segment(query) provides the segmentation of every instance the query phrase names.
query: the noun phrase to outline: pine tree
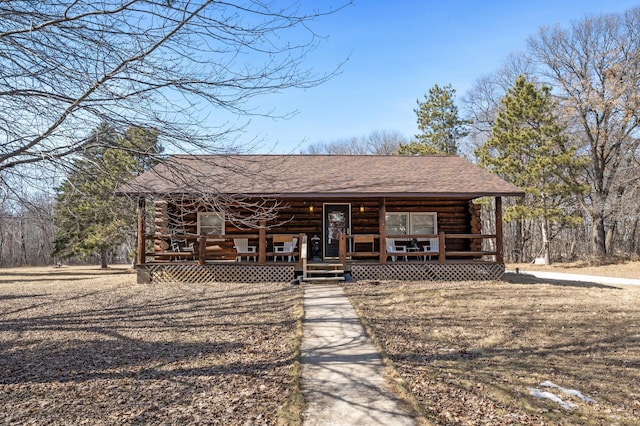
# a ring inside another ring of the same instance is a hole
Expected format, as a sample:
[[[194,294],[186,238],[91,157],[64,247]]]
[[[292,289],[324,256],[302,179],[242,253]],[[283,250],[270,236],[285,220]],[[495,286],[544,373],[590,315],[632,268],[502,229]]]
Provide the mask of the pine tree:
[[[549,264],[551,260],[549,243],[550,233],[550,224],[575,223],[583,218],[567,211],[565,207],[567,200],[584,191],[584,186],[576,185],[574,176],[585,161],[576,154],[576,149],[569,146],[569,139],[564,127],[560,123],[555,114],[550,88],[544,85],[539,88],[520,75],[501,101],[503,108],[497,115],[491,138],[475,151],[481,165],[509,180],[523,189],[526,194],[525,199],[507,208],[505,212],[505,220],[520,220],[528,218],[540,220],[545,263]]]
[[[458,141],[468,134],[467,127],[468,121],[460,118],[457,107],[454,102],[455,91],[450,84],[441,88],[436,83],[429,91],[429,96],[425,95],[424,102],[417,101],[418,108],[414,110],[417,116],[418,127],[421,133],[416,135],[416,140],[407,144],[401,144],[398,153],[408,155],[424,155],[441,154],[454,155],[458,153]]]
[[[147,129],[131,128],[123,135],[119,135],[116,130],[107,125],[102,125],[92,135],[92,140],[73,163],[73,166],[66,179],[57,189],[55,211],[56,235],[54,255],[63,257],[99,255],[103,269],[107,267],[108,254],[132,234],[135,227],[135,207],[129,199],[115,195],[116,189],[127,181],[153,164],[153,156],[162,150],[157,143],[157,134]]]

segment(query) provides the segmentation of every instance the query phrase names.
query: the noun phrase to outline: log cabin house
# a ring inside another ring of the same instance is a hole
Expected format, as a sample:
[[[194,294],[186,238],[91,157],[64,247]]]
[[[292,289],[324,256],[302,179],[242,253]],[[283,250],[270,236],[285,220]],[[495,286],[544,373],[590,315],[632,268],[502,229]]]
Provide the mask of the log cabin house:
[[[140,281],[188,281],[199,280],[258,282],[262,281],[340,279],[462,280],[471,279],[500,279],[504,272],[502,232],[502,197],[523,196],[523,191],[493,174],[457,156],[228,155],[175,155],[120,188],[121,194],[138,197],[138,246],[136,263]],[[479,199],[493,200],[495,229],[491,234],[483,232]]]

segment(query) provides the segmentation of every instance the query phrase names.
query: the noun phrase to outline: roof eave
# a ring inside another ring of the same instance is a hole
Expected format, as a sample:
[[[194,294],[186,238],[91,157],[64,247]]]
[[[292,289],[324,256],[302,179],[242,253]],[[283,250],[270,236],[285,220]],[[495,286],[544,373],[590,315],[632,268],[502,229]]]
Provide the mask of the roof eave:
[[[481,192],[395,192],[373,193],[331,192],[303,192],[281,193],[242,193],[243,196],[262,198],[279,198],[283,199],[316,198],[447,198],[470,199],[485,197],[524,197],[525,193],[516,191],[485,191]],[[176,196],[195,195],[191,192],[162,192],[149,190],[147,191],[119,191],[117,195],[127,196],[128,195],[151,196]]]

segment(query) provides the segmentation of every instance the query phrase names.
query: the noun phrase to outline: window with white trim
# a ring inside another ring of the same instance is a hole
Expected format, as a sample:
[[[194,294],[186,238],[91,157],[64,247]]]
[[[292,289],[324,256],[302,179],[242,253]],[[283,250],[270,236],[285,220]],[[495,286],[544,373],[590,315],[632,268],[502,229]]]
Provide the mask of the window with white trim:
[[[386,215],[386,231],[387,235],[433,235],[437,234],[437,213],[433,212],[388,212]]]
[[[408,213],[386,213],[386,231],[387,235],[406,235],[408,228],[409,217]]]
[[[433,235],[437,234],[437,213],[410,213],[409,219],[410,225],[410,234],[415,235],[422,235],[429,234]]]
[[[197,219],[197,231],[199,235],[204,233],[208,235],[224,235],[225,231],[225,217],[224,212],[198,212]]]

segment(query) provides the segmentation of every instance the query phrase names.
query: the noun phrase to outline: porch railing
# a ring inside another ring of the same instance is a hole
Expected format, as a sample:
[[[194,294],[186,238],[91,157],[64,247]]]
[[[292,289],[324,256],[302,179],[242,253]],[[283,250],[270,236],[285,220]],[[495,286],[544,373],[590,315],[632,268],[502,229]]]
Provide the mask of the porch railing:
[[[151,257],[160,262],[169,262],[176,259],[180,260],[197,262],[202,265],[208,261],[235,261],[237,256],[257,256],[257,264],[267,264],[274,256],[295,257],[297,263],[302,264],[301,247],[307,247],[302,244],[307,234],[268,234],[262,228],[258,234],[192,235],[176,235],[172,237],[182,239],[193,245],[193,251],[180,251],[156,248],[153,252],[144,253],[146,258]],[[357,235],[341,234],[339,241],[339,262],[345,264],[350,259],[360,259],[364,258],[377,259],[379,263],[386,264],[389,256],[404,257],[410,259],[419,259],[425,256],[436,257],[439,263],[443,264],[452,258],[478,258],[486,256],[494,256],[496,263],[503,263],[503,257],[501,252],[494,250],[447,250],[447,242],[456,239],[482,240],[491,239],[495,240],[498,236],[491,234],[450,234],[441,232],[437,234],[386,235],[381,243],[379,234],[367,234],[377,241],[379,250],[375,251],[375,242],[369,251],[357,251],[354,242]],[[402,252],[387,253],[385,241],[387,237],[408,243],[415,239],[422,244],[425,239],[438,239],[438,244],[437,250],[426,252],[422,250]],[[298,239],[298,244],[293,251],[286,252],[272,250],[268,252],[268,247],[274,247],[273,240],[276,236],[280,237],[287,236]],[[244,238],[249,240],[249,245],[257,246],[257,253],[247,252],[238,253],[233,244],[233,238]],[[145,238],[156,241],[169,239],[169,236],[152,235]]]
[[[257,234],[252,234],[196,235],[192,234],[158,235],[146,236],[146,239],[155,241],[184,240],[189,246],[193,245],[193,251],[176,250],[170,249],[170,243],[168,248],[155,248],[154,251],[145,253],[145,258],[152,257],[162,263],[176,259],[187,261],[196,261],[203,266],[208,260],[215,261],[234,261],[238,257],[256,256],[259,264],[266,264],[268,258],[275,258],[275,256],[294,257],[301,263],[300,249],[303,239],[307,236],[303,234],[268,234],[264,231]],[[274,248],[273,237],[284,237],[297,238],[297,246],[291,251],[268,251],[268,247]],[[249,239],[249,245],[257,246],[257,252],[238,252],[233,246],[233,239]]]
[[[443,232],[436,234],[392,235],[385,235],[385,243],[380,241],[380,234],[369,235],[378,241],[379,251],[362,252],[356,251],[354,242],[356,235],[341,234],[339,242],[339,259],[341,263],[345,263],[348,258],[369,257],[378,257],[379,263],[386,264],[388,256],[395,256],[418,259],[427,256],[437,256],[438,262],[442,264],[446,263],[447,259],[454,257],[458,258],[463,257],[469,257],[478,258],[486,256],[495,256],[495,263],[503,263],[503,257],[501,252],[494,250],[447,250],[447,240],[458,239],[469,239],[473,240],[496,239],[498,235],[492,234],[450,234]],[[402,252],[387,253],[386,246],[386,238],[407,242],[434,239],[438,238],[438,249],[430,252],[426,252],[421,250]],[[498,245],[494,243],[494,248]],[[347,250],[349,246],[352,250]]]

